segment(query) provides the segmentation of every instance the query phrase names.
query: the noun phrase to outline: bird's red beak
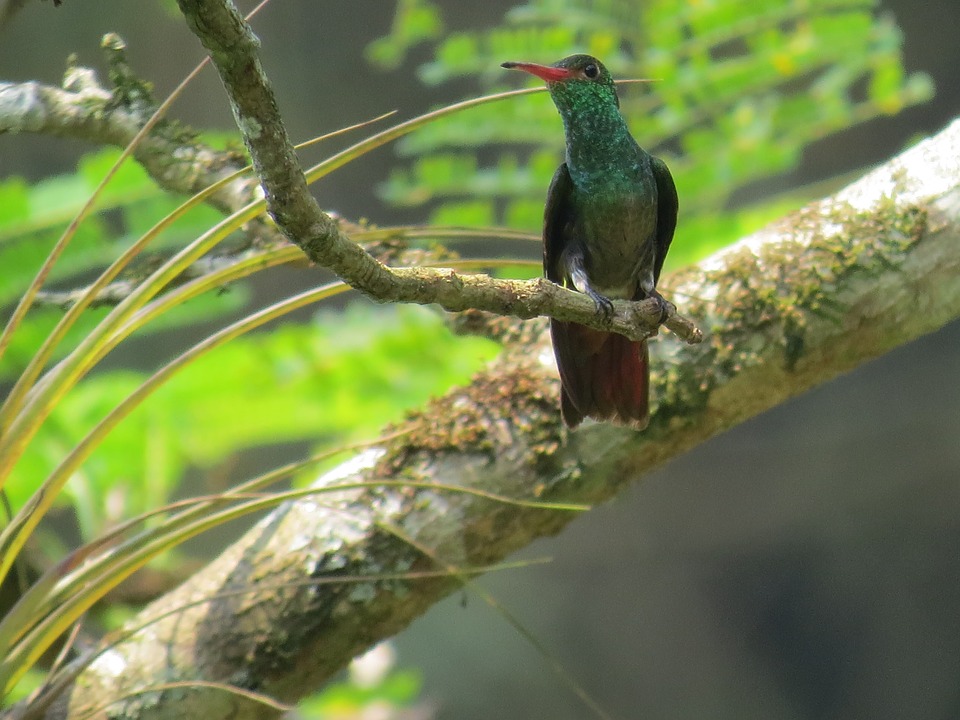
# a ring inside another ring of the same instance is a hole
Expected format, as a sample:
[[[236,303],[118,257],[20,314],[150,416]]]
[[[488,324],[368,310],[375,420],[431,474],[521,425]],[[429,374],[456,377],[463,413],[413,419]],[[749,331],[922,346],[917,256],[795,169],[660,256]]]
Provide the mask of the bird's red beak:
[[[547,82],[556,82],[566,80],[572,77],[572,72],[568,69],[542,65],[533,63],[511,62],[505,62],[501,64],[503,68],[520,70],[536,76]]]

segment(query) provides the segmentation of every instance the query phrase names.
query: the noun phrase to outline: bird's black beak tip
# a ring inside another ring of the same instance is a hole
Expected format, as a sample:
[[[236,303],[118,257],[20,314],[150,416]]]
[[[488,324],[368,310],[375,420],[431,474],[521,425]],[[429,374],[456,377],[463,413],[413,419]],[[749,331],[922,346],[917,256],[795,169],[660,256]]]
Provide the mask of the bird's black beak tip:
[[[511,69],[515,67],[518,63],[510,61],[505,62],[501,63],[501,67],[507,69]]]

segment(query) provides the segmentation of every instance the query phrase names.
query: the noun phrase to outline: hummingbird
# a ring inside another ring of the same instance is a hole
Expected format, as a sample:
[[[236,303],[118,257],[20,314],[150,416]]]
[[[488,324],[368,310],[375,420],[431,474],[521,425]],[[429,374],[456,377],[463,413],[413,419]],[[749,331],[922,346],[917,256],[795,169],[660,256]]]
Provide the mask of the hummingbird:
[[[543,268],[547,279],[590,296],[602,315],[612,314],[611,298],[630,300],[658,298],[665,313],[666,303],[655,289],[677,223],[678,199],[674,182],[666,164],[640,147],[631,134],[619,108],[619,101],[611,74],[597,58],[578,53],[550,65],[506,61],[501,67],[524,71],[544,80],[565,127],[565,162],[556,170],[547,193],[543,229]],[[561,382],[561,416],[570,429],[589,417],[643,430],[649,419],[649,355],[646,341],[634,342],[619,334],[596,330],[579,324],[550,319],[551,336]]]

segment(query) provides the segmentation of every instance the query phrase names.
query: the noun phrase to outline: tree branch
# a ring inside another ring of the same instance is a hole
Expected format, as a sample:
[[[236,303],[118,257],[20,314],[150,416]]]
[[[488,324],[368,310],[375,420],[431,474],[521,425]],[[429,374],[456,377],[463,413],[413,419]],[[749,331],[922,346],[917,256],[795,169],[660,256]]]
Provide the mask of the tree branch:
[[[312,262],[330,269],[349,284],[379,302],[407,302],[438,305],[449,311],[476,309],[523,318],[545,315],[617,332],[637,341],[655,334],[662,320],[659,303],[614,301],[614,313],[609,318],[601,315],[590,298],[546,281],[510,281],[429,268],[392,269],[376,260],[348,237],[331,217],[323,212],[312,197],[281,118],[273,91],[256,54],[260,43],[230,0],[177,0],[189,26],[207,48],[225,86],[235,118],[263,188],[269,212],[288,239],[303,249]],[[675,307],[670,304],[665,325],[689,342],[699,342],[703,336],[690,321],[677,316]]]
[[[120,698],[127,717],[273,718],[262,706],[204,688],[140,695],[157,683],[196,680],[228,682],[290,702],[324,681],[367,646],[393,634],[457,586],[455,577],[321,584],[338,578],[433,568],[435,561],[415,548],[428,548],[446,564],[469,566],[491,563],[538,537],[560,531],[573,514],[502,503],[440,488],[455,485],[516,498],[598,503],[652,469],[710,437],[820,383],[960,316],[960,120],[941,134],[918,145],[835,196],[809,206],[668,280],[677,295],[690,298],[694,317],[712,330],[707,343],[687,346],[669,338],[654,344],[653,365],[657,404],[648,429],[642,434],[609,425],[588,424],[569,434],[562,429],[557,412],[557,384],[541,322],[526,323],[526,332],[471,384],[433,402],[405,423],[406,435],[360,454],[320,481],[320,487],[360,481],[372,484],[282,506],[184,586],[151,604],[133,623],[162,618],[98,658],[47,717],[80,718],[90,709]],[[402,478],[435,486],[403,489],[386,483]]]

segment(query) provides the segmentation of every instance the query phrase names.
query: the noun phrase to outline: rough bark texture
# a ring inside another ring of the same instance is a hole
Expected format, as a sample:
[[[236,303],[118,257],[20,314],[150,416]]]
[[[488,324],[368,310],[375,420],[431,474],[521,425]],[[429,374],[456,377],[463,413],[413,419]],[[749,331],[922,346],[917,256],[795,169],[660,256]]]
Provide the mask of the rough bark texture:
[[[361,454],[321,481],[405,479],[472,487],[513,497],[596,503],[660,464],[725,429],[907,341],[938,328],[960,315],[960,121],[836,195],[811,205],[665,282],[709,334],[703,345],[684,345],[669,337],[654,343],[655,410],[649,429],[641,434],[607,425],[589,425],[569,434],[561,429],[556,405],[557,386],[541,321],[530,322],[488,371],[408,419],[409,435]],[[139,620],[167,616],[100,656],[49,714],[50,718],[78,718],[112,700],[127,697],[110,709],[110,714],[141,718],[181,717],[248,718],[275,715],[276,710],[209,688],[141,693],[163,682],[201,680],[224,681],[290,702],[324,681],[367,646],[396,632],[458,585],[452,578],[293,586],[278,592],[274,584],[437,567],[402,535],[453,565],[470,566],[497,560],[537,537],[558,532],[573,513],[524,508],[448,491],[384,488],[342,491],[287,505],[267,517],[205,570],[143,611]],[[218,593],[245,590],[218,599]]]

